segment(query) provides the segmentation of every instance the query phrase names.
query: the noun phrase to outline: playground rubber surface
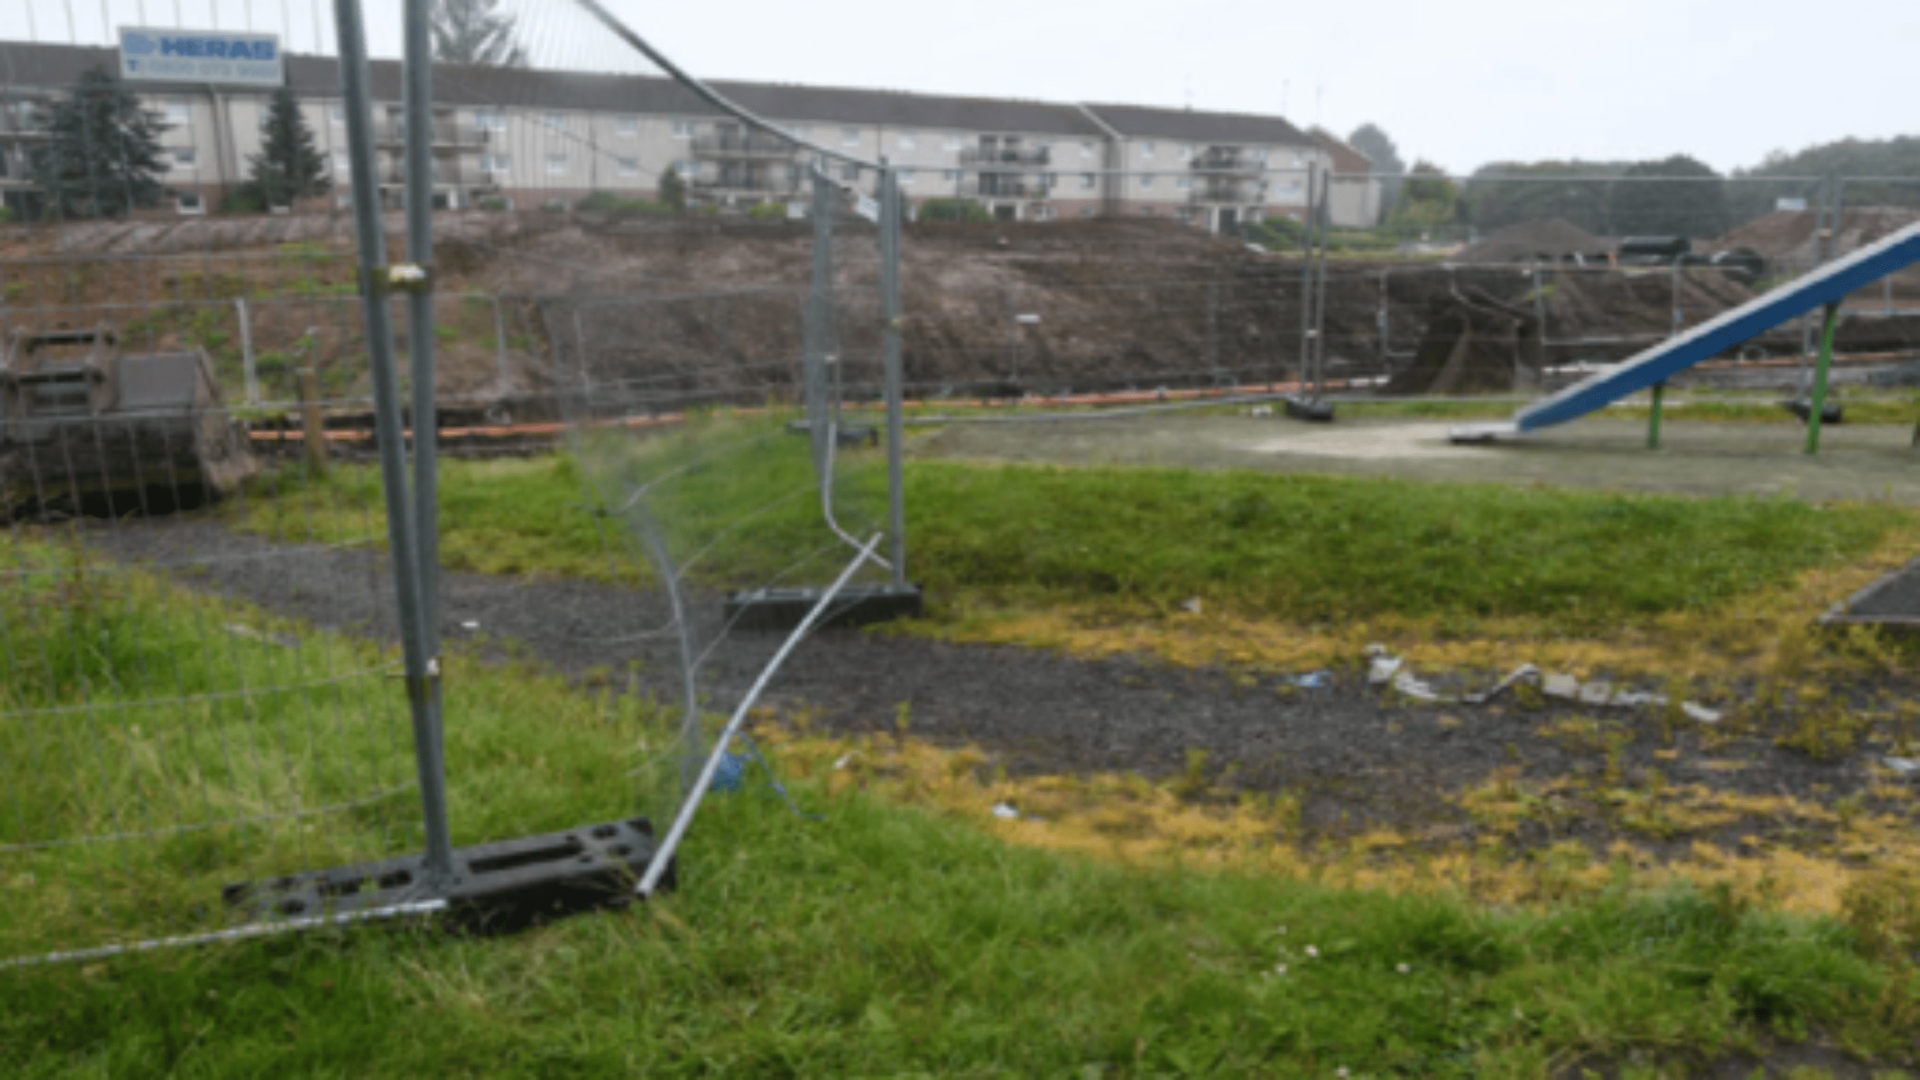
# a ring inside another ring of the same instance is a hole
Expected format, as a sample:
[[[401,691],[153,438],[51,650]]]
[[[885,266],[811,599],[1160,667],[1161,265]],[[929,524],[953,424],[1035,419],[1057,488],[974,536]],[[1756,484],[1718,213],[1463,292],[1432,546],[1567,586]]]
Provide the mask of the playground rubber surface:
[[[1645,420],[1589,418],[1493,445],[1453,445],[1446,433],[1460,422],[1428,420],[1337,420],[1330,424],[1309,424],[1277,417],[1167,413],[1158,415],[1005,423],[953,424],[921,435],[911,448],[919,457],[1071,465],[1145,465],[1395,477],[1419,480],[1539,485],[1699,496],[1742,495],[1825,501],[1884,501],[1920,506],[1920,451],[1910,447],[1912,429],[1905,425],[1834,425],[1823,428],[1820,454],[1805,453],[1805,429],[1783,413],[1782,423],[1669,421],[1662,428],[1662,450],[1648,450]]]

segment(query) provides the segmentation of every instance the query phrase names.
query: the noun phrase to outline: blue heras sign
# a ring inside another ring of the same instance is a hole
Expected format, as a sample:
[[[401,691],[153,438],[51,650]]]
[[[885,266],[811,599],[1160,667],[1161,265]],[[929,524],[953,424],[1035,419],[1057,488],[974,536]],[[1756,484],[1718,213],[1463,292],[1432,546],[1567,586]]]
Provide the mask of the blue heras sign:
[[[186,31],[124,27],[120,29],[120,73],[125,80],[276,87],[285,82],[282,55],[277,35],[212,31]]]

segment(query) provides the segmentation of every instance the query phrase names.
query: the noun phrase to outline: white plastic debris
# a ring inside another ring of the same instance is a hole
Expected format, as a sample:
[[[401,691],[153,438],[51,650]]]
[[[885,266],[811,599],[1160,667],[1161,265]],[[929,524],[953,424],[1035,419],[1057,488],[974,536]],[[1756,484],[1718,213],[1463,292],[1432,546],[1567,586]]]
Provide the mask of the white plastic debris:
[[[1882,760],[1882,764],[1889,769],[1902,775],[1912,775],[1920,772],[1920,758],[1885,756]]]
[[[476,620],[464,620],[459,624],[464,631],[473,632],[480,630],[480,623]]]
[[[996,818],[1008,820],[1017,820],[1020,816],[1019,810],[1008,803],[1002,802],[995,804],[992,808],[992,812]]]
[[[1182,609],[1191,614],[1201,614],[1203,609],[1203,603],[1201,597],[1195,596],[1188,599],[1181,604]]]
[[[1535,664],[1523,663],[1486,691],[1453,695],[1442,693],[1407,669],[1403,659],[1391,654],[1383,645],[1373,644],[1366,647],[1369,685],[1390,685],[1399,694],[1426,703],[1482,705],[1522,682],[1537,686],[1549,698],[1600,707],[1621,708],[1665,708],[1670,699],[1662,694],[1624,690],[1605,680],[1594,680],[1584,683],[1568,673],[1542,672]],[[1688,718],[1701,723],[1718,723],[1723,712],[1688,700],[1679,707]]]
[[[1249,411],[1249,415],[1253,417],[1270,417],[1274,415],[1272,406],[1268,405],[1254,405]]]

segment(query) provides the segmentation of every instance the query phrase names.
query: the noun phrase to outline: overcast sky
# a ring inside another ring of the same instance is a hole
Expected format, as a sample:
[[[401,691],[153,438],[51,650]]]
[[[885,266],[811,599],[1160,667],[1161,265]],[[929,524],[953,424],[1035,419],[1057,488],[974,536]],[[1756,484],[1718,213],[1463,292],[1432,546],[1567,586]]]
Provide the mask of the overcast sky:
[[[1757,163],[1766,153],[1841,138],[1919,134],[1920,0],[1830,0],[1816,4],[1778,0],[1349,0],[1327,3],[1220,0],[935,4],[904,0],[703,0],[605,0],[611,8],[694,74],[712,77],[1282,113],[1303,126],[1317,122],[1344,136],[1365,120],[1381,124],[1409,162],[1420,156],[1459,173],[1498,159],[1639,159],[1687,152],[1722,170]],[[0,34],[65,42],[71,32],[82,42],[105,42],[104,26],[136,24],[281,31],[297,51],[333,48],[332,0],[0,0]],[[538,64],[626,71],[651,70],[596,29],[568,0],[500,0],[518,13]],[[398,0],[364,0],[375,55],[399,54]]]

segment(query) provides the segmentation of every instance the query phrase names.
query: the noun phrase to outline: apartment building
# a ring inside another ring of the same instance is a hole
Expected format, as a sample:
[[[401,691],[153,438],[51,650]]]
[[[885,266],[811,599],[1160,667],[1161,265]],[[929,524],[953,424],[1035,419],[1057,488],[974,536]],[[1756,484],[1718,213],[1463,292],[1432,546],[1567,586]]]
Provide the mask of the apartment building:
[[[1116,214],[1170,216],[1218,231],[1269,214],[1305,215],[1308,175],[1354,162],[1280,117],[1121,105],[1072,104],[825,87],[721,81],[716,89],[797,137],[896,167],[908,203],[938,198],[972,198],[1001,220],[1034,220]],[[750,130],[667,78],[441,64],[436,67],[433,152],[437,205],[560,209],[596,192],[650,198],[668,168],[678,173],[698,200],[725,208],[798,201],[810,157],[785,140]],[[249,157],[259,152],[268,96],[253,89],[128,83],[163,121],[175,212],[204,213],[247,176]],[[117,67],[111,48],[0,42],[0,197],[23,208],[35,195],[27,157],[49,102],[93,66]],[[288,55],[286,75],[336,179],[335,201],[351,201],[337,63],[330,57]],[[401,68],[395,60],[372,62],[380,197],[392,204],[403,190]],[[835,178],[868,194],[875,189],[874,171],[833,162]],[[1372,224],[1355,219],[1335,205],[1337,223]]]

